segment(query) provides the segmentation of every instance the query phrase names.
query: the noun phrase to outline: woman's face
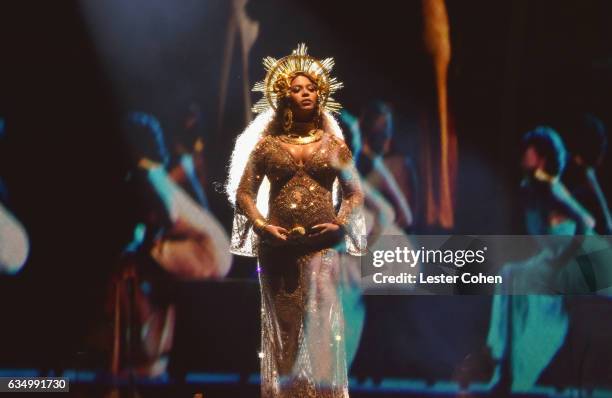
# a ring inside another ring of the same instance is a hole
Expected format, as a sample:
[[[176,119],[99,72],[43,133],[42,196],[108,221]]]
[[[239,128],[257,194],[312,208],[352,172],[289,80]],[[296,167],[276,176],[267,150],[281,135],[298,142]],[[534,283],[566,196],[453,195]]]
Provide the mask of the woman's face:
[[[374,152],[381,154],[385,153],[389,150],[392,137],[391,122],[390,114],[382,113],[376,117],[368,130],[366,130],[368,144]]]
[[[543,167],[544,160],[537,152],[534,147],[531,145],[526,148],[521,161],[521,165],[523,169],[523,171],[528,172],[532,172],[539,168]]]
[[[289,97],[292,111],[302,116],[306,116],[312,114],[317,105],[317,97],[318,99],[317,86],[310,79],[303,75],[299,75],[291,81],[291,85],[289,89]]]

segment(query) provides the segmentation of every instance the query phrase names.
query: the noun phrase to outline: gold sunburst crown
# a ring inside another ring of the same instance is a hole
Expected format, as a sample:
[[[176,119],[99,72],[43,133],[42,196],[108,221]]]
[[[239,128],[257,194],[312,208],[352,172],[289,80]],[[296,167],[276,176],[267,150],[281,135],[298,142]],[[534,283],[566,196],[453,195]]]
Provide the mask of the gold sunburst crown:
[[[291,54],[278,60],[272,57],[264,57],[263,64],[266,70],[265,79],[255,84],[252,91],[262,92],[263,96],[252,108],[253,113],[260,113],[272,108],[276,111],[279,99],[289,95],[290,82],[299,74],[305,74],[316,84],[319,97],[319,105],[322,109],[336,114],[341,108],[340,104],[331,97],[339,89],[344,85],[329,75],[334,65],[334,59],[330,57],[319,61],[307,54],[307,46],[301,42]]]

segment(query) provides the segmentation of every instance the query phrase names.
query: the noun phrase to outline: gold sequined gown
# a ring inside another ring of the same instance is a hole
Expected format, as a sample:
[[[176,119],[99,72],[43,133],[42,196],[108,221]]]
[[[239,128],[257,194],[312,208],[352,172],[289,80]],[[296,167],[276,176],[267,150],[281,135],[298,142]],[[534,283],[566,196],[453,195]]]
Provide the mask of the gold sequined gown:
[[[244,223],[249,224],[261,216],[255,205],[258,189],[265,175],[270,182],[268,223],[290,229],[301,225],[307,232],[312,225],[334,221],[345,228],[347,245],[343,248],[332,243],[312,244],[307,236],[293,238],[289,244],[278,248],[259,238],[254,246],[258,256],[258,267],[262,301],[261,397],[285,397],[289,398],[312,397],[348,397],[347,369],[344,342],[344,323],[338,284],[340,260],[339,251],[352,251],[366,250],[355,241],[355,217],[363,201],[358,176],[353,165],[350,151],[344,141],[325,131],[313,155],[302,164],[297,162],[283,145],[277,135],[270,134],[261,139],[251,154],[236,194],[236,211],[244,216]],[[333,204],[332,195],[335,179],[341,188],[341,200],[337,213]]]

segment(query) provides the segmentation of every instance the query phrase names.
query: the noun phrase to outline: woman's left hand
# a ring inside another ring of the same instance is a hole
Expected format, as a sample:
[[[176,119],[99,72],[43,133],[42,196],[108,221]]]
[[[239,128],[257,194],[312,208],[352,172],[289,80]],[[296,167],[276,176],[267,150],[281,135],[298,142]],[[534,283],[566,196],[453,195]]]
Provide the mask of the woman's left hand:
[[[310,230],[309,236],[314,239],[317,240],[321,239],[322,241],[330,243],[336,243],[342,236],[342,231],[339,225],[332,223],[322,223],[312,226]]]

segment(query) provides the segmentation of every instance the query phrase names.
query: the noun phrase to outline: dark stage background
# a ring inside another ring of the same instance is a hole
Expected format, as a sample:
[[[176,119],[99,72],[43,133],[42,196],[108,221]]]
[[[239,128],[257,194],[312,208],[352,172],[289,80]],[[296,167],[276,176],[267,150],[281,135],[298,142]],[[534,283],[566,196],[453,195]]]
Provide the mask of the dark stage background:
[[[223,1],[93,1],[3,2],[0,10],[0,116],[5,119],[6,136],[0,143],[0,172],[8,189],[10,208],[29,230],[31,255],[21,274],[0,277],[0,368],[95,369],[103,364],[103,348],[96,345],[109,275],[131,233],[134,209],[140,204],[129,197],[124,180],[131,149],[120,129],[121,115],[134,108],[155,114],[169,135],[178,129],[178,119],[191,102],[199,103],[203,113],[209,180],[206,187],[212,210],[228,230],[233,212],[220,188],[235,135],[244,127],[239,40],[233,51],[224,117],[219,121],[219,88],[230,3]],[[459,146],[455,226],[450,231],[418,224],[417,233],[513,234],[522,232],[518,200],[520,137],[535,124],[549,124],[565,135],[571,134],[572,120],[584,112],[593,112],[608,126],[612,125],[612,1],[528,1],[448,0],[452,53],[449,71],[449,102]],[[436,100],[433,67],[424,50],[421,2],[296,1],[252,0],[247,9],[251,18],[259,22],[260,32],[248,59],[249,85],[264,78],[260,60],[267,55],[280,57],[304,40],[313,56],[336,58],[335,74],[345,85],[336,98],[354,115],[371,99],[390,101],[396,114],[396,149],[419,160],[419,115],[435,118]],[[450,380],[459,360],[483,347],[489,318],[490,297],[368,297],[366,327],[353,369],[353,375]],[[257,372],[259,298],[252,260],[236,258],[228,282],[188,284],[180,292],[177,343],[171,362],[172,372],[186,372],[195,370]],[[572,321],[577,335],[610,329],[610,306],[589,300],[575,304],[598,317]],[[612,170],[609,155],[598,175],[608,198],[612,195]],[[553,370],[553,382],[569,370]],[[602,349],[610,350],[610,343],[595,339]]]

